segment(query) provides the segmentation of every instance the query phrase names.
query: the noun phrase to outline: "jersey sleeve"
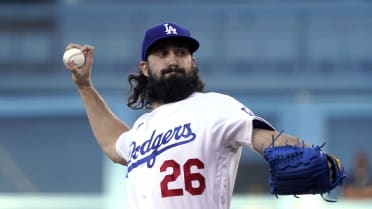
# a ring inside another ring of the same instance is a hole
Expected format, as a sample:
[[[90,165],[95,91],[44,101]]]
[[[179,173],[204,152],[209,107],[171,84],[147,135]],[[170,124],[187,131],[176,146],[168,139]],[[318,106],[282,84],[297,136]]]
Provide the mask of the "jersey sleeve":
[[[116,152],[119,156],[126,160],[128,160],[128,156],[129,150],[126,149],[129,147],[127,143],[128,143],[129,136],[131,135],[132,130],[130,130],[121,134],[116,142],[115,146]]]
[[[224,101],[224,105],[221,105],[221,113],[217,127],[221,133],[222,143],[226,146],[236,149],[242,146],[252,148],[252,134],[254,128],[260,128],[272,130],[275,130],[273,126],[269,122],[264,119],[260,117],[255,115],[254,112],[240,102],[231,97],[227,96]]]
[[[144,120],[148,117],[148,114],[144,114],[137,119],[133,125],[133,128],[128,131],[121,134],[116,142],[115,147],[116,152],[119,156],[128,161],[129,159],[130,154],[131,150],[130,151],[130,146],[132,139],[136,133],[137,131],[135,130],[142,125]]]

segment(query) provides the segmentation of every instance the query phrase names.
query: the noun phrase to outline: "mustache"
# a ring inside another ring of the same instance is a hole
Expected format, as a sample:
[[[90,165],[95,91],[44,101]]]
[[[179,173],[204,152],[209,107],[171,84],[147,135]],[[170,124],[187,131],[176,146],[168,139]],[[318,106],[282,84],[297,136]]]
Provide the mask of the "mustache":
[[[184,68],[174,67],[169,67],[165,69],[164,68],[161,72],[161,76],[162,75],[173,72],[178,73],[185,74],[186,72]]]

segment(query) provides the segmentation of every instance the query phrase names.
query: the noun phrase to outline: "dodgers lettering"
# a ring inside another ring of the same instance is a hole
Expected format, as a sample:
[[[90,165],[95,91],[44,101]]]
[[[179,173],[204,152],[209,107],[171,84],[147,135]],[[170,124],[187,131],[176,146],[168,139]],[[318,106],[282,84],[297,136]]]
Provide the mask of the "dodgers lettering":
[[[135,168],[144,163],[147,163],[147,167],[150,168],[155,164],[156,157],[165,151],[172,148],[188,143],[192,141],[196,138],[196,134],[192,131],[190,122],[182,125],[175,127],[164,132],[159,133],[158,134],[156,128],[152,133],[151,137],[147,140],[142,143],[137,145],[136,141],[134,139],[130,146],[130,156],[128,162],[128,174]]]

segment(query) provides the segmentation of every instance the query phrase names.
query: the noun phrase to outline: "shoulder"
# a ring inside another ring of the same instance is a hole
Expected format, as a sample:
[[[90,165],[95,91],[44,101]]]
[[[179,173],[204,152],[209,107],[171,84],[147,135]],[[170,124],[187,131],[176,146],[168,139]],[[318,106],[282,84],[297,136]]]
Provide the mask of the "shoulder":
[[[139,127],[140,126],[150,118],[151,118],[151,114],[152,114],[151,112],[147,112],[143,114],[138,117],[133,124],[132,130],[133,129],[135,129]]]
[[[256,115],[249,108],[239,101],[233,97],[229,95],[224,94],[215,92],[210,92],[206,93],[195,93],[191,96],[190,100],[194,100],[195,101],[190,103],[196,103],[198,107],[202,107],[203,111],[212,112],[217,112],[219,116],[225,115],[230,118],[235,116],[238,115],[242,117],[245,117],[247,113],[248,115],[252,116]]]
[[[211,92],[201,93],[197,92],[192,95],[190,99],[195,99],[204,101],[208,101],[210,103],[215,102],[232,103],[237,103],[241,104],[239,101],[231,96],[224,94],[216,92]]]

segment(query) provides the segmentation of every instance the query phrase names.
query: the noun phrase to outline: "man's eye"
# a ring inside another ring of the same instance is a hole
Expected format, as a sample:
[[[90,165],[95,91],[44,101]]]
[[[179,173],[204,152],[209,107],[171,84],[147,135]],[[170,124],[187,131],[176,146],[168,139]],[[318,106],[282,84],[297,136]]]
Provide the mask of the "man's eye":
[[[180,49],[175,52],[177,56],[184,56],[187,52],[187,51],[183,49]]]
[[[163,57],[167,55],[167,54],[166,50],[159,50],[154,53],[154,54],[158,56]]]

